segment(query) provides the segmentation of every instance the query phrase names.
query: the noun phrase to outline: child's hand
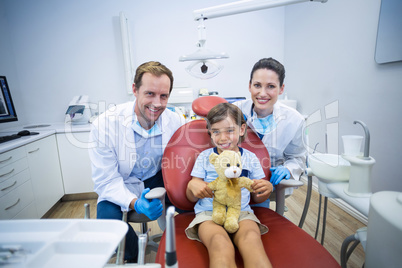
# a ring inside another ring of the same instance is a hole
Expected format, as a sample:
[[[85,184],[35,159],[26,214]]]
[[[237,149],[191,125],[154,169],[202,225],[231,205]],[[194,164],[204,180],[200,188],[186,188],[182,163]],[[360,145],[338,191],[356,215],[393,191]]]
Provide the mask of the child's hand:
[[[201,179],[195,178],[193,178],[193,179],[189,181],[187,188],[196,198],[211,198],[213,197],[213,193],[211,189],[207,186],[209,184]]]
[[[255,197],[258,198],[263,198],[267,199],[269,197],[273,190],[273,185],[268,181],[263,179],[259,179],[259,180],[254,179],[252,184],[251,187],[253,189]]]

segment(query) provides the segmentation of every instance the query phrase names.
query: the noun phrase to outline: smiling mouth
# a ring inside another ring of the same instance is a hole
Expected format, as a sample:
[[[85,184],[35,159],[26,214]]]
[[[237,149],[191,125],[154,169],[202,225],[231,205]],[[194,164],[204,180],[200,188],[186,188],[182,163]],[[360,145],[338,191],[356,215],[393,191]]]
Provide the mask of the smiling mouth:
[[[226,143],[224,144],[220,144],[220,146],[223,150],[224,149],[230,148],[230,143]]]
[[[267,101],[268,103],[270,99],[263,99],[257,98],[258,103],[263,104],[267,103]]]
[[[150,112],[154,113],[158,113],[159,111],[159,109],[155,109],[150,107],[147,108],[151,111]]]

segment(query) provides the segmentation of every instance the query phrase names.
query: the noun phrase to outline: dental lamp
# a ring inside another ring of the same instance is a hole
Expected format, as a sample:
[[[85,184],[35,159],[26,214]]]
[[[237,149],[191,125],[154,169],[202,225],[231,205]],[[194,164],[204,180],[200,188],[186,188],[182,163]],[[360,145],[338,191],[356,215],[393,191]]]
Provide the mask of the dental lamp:
[[[186,68],[186,71],[192,75],[198,78],[204,79],[208,79],[213,77],[217,75],[224,67],[212,59],[224,59],[229,57],[227,53],[223,52],[221,53],[217,53],[210,50],[205,47],[206,39],[206,32],[204,22],[204,20],[199,20],[198,32],[198,36],[199,40],[196,45],[199,49],[195,53],[188,55],[184,55],[179,58],[179,61],[195,61]]]
[[[195,21],[199,21],[198,31],[199,39],[197,43],[198,50],[194,53],[189,55],[184,55],[179,58],[179,62],[190,61],[196,61],[185,69],[193,76],[203,79],[208,79],[217,75],[224,67],[212,59],[224,59],[229,58],[228,54],[223,52],[221,53],[216,53],[210,50],[205,47],[206,39],[206,32],[204,22],[204,20],[254,11],[293,4],[304,2],[319,2],[324,3],[329,0],[244,0],[240,1],[224,4],[202,9],[194,10],[193,13]]]

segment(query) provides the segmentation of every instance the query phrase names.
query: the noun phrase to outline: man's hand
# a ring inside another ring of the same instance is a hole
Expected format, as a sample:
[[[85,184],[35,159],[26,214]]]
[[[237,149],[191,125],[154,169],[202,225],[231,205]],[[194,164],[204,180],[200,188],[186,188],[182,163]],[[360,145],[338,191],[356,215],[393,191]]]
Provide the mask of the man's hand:
[[[151,220],[155,220],[161,216],[163,211],[163,206],[160,200],[156,199],[148,200],[145,196],[150,190],[151,189],[147,188],[142,192],[140,199],[135,200],[134,207],[135,211],[139,214],[144,214]]]
[[[270,170],[272,173],[271,177],[270,182],[275,186],[279,184],[281,180],[285,179],[287,180],[289,179],[291,175],[288,169],[285,167],[281,165],[277,167],[270,168]]]

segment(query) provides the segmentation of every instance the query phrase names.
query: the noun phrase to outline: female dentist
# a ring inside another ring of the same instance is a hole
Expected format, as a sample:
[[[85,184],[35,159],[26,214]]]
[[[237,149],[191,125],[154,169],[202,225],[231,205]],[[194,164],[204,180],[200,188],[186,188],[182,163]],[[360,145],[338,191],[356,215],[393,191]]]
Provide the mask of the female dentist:
[[[253,131],[257,133],[269,152],[271,160],[271,169],[272,175],[270,181],[275,186],[279,184],[281,180],[292,178],[298,181],[305,168],[306,152],[303,142],[303,130],[304,118],[296,110],[278,102],[278,96],[282,94],[284,90],[284,86],[285,70],[283,64],[272,58],[263,58],[256,63],[252,69],[249,84],[249,89],[251,96],[251,100],[238,101],[234,103],[241,109],[246,119],[248,125]]]

